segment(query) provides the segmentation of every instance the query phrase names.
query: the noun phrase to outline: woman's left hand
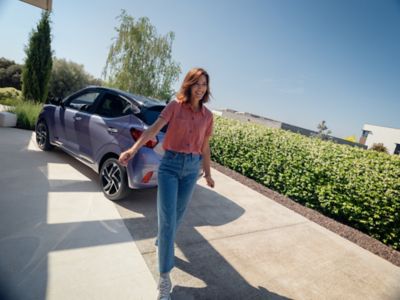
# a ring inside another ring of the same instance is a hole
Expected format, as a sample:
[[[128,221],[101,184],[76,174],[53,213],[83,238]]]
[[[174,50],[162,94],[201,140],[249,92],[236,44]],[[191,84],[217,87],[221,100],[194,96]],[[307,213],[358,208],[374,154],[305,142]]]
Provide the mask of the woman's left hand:
[[[215,184],[213,179],[212,179],[210,175],[208,176],[204,176],[206,180],[208,186],[211,186],[209,187],[214,188]]]

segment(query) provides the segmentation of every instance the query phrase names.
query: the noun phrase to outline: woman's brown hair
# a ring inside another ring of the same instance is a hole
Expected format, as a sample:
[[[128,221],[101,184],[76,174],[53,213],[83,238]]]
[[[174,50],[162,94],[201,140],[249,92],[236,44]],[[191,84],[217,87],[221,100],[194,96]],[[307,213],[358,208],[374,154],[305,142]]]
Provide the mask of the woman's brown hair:
[[[210,84],[209,75],[204,69],[200,68],[192,68],[186,75],[177,96],[178,101],[183,102],[189,102],[191,97],[191,87],[196,83],[203,74],[206,78],[207,82],[207,90],[200,102],[201,105],[208,102],[211,95],[210,88]]]

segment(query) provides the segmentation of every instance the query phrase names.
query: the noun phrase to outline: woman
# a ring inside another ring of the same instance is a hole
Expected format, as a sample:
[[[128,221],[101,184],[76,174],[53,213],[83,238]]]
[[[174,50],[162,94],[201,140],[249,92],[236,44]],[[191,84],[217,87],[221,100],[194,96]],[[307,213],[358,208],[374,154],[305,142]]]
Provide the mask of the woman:
[[[205,107],[204,103],[208,102],[210,97],[209,76],[207,72],[200,68],[194,68],[187,73],[177,97],[164,108],[156,122],[144,132],[131,148],[120,154],[119,162],[124,166],[148,140],[153,138],[165,125],[169,124],[163,143],[165,153],[161,161],[158,172],[157,210],[158,214],[158,237],[157,237],[160,278],[158,287],[159,291],[158,299],[170,299],[170,293],[172,286],[169,274],[174,265],[174,242],[177,229],[181,221],[188,203],[192,196],[201,166],[208,186],[215,187],[210,171],[210,156],[209,139],[212,133],[213,121],[213,116],[210,110]]]

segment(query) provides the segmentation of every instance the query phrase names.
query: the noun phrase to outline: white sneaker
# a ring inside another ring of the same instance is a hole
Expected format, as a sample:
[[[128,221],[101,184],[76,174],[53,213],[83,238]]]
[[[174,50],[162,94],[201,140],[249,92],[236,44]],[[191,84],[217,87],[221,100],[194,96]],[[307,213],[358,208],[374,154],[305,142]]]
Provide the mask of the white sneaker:
[[[169,271],[168,273],[164,273],[160,274],[159,282],[158,286],[159,294],[157,300],[170,300],[170,293],[172,286],[171,280],[169,275]]]

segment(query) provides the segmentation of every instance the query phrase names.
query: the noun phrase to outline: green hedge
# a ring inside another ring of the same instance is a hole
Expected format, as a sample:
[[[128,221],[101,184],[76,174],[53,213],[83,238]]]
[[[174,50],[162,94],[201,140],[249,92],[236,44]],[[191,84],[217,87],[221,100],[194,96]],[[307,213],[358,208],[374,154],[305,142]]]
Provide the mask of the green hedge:
[[[214,134],[210,142],[213,160],[238,172],[270,188],[326,215],[360,230],[396,249],[400,249],[400,157],[338,144],[332,142],[304,136],[279,129],[268,128],[257,124],[249,124],[216,116]]]

